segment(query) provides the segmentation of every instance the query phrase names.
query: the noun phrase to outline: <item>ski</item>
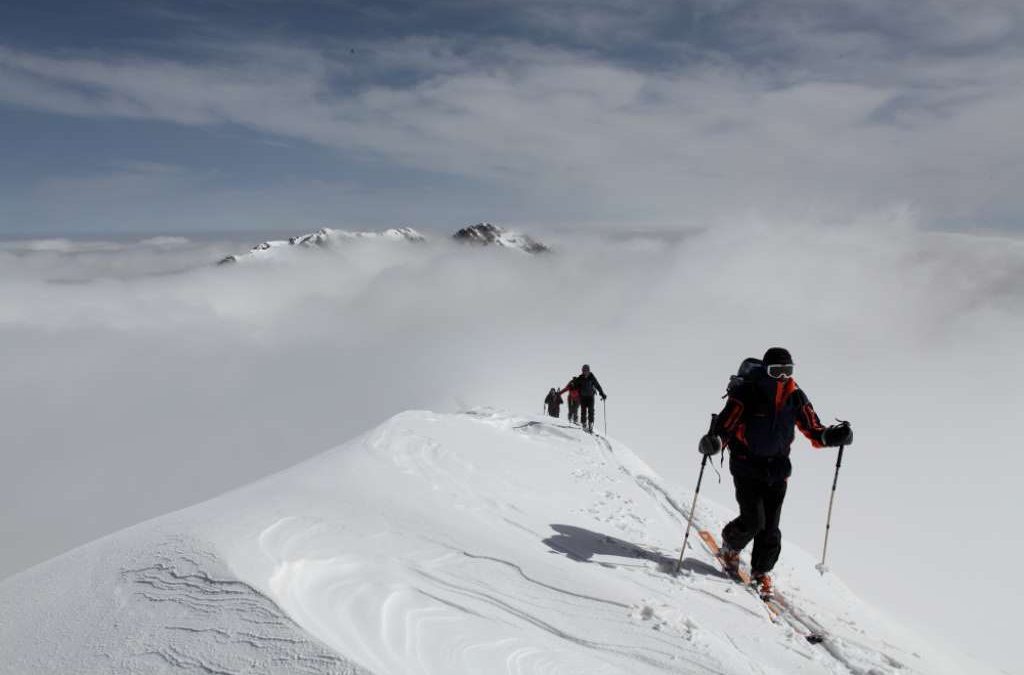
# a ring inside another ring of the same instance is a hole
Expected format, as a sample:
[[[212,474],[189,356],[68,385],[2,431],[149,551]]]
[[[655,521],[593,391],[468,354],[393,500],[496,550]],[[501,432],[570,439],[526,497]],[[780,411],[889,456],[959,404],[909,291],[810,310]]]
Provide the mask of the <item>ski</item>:
[[[808,629],[807,622],[797,618],[788,603],[776,592],[771,597],[765,598],[752,587],[750,574],[745,568],[739,567],[734,570],[725,565],[720,554],[720,548],[713,534],[706,530],[700,530],[698,534],[708,550],[713,555],[727,575],[746,589],[755,597],[764,603],[773,623],[784,623],[800,634],[811,644],[820,644],[826,638],[822,632]]]
[[[735,569],[728,567],[721,557],[721,553],[720,548],[713,534],[706,530],[700,530],[698,533],[706,547],[719,563],[723,571],[731,578],[742,585],[754,595],[765,603],[773,617],[778,614],[770,604],[758,593],[751,586],[751,578],[748,572],[742,566]]]

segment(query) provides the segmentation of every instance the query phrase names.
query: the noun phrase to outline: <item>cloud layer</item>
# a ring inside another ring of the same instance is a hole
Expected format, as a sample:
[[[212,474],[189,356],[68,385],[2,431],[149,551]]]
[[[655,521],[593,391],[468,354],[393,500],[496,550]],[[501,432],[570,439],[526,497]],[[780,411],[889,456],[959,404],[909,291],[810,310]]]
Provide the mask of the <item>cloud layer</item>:
[[[340,214],[361,213],[359,204],[401,172],[456,183],[417,197],[423,218],[449,217],[443,205],[477,191],[477,204],[503,205],[510,194],[516,207],[505,216],[519,222],[630,222],[663,228],[704,225],[752,212],[778,217],[844,219],[867,210],[910,204],[932,222],[948,228],[1015,227],[1024,208],[1015,186],[1024,178],[1019,150],[1024,62],[1019,45],[1020,11],[1013,3],[987,3],[984,7],[936,0],[895,11],[884,2],[782,3],[769,9],[755,3],[727,2],[675,10],[668,4],[582,3],[569,9],[549,2],[492,3],[501,31],[486,30],[477,11],[461,3],[442,4],[424,15],[420,33],[383,8],[375,24],[394,28],[381,35],[340,38],[222,34],[185,40],[174,53],[125,49],[109,54],[52,53],[0,46],[0,99],[8,104],[84,119],[114,119],[206,131],[236,127],[256,136],[249,143],[274,140],[330,149],[336,167],[362,167],[351,179],[357,188]],[[149,172],[158,205],[181,199],[183,176]],[[119,196],[124,171],[106,171],[95,195]],[[38,186],[39,194],[84,199],[59,178]],[[305,201],[313,188],[304,177],[275,199]],[[252,191],[234,196],[241,220],[261,207],[245,203]],[[197,180],[183,193],[201,202],[211,187]],[[450,31],[430,33],[431,17],[451,17]],[[222,164],[237,180],[249,170]],[[281,190],[280,181],[265,181],[264,188]],[[375,196],[378,210],[392,208]],[[155,197],[129,193],[135,201]]]
[[[992,625],[1010,626],[1018,598],[974,565],[978,551],[998,549],[1011,559],[1024,552],[1004,535],[1016,522],[1004,503],[1023,473],[1013,422],[1023,401],[1018,390],[1024,251],[1018,241],[920,233],[898,212],[834,228],[752,222],[676,237],[640,235],[604,239],[573,232],[558,242],[559,254],[537,258],[440,242],[423,246],[361,241],[335,251],[301,251],[291,260],[226,268],[209,264],[240,245],[158,240],[135,245],[52,241],[9,244],[0,249],[0,345],[7,357],[0,404],[7,413],[4,472],[0,478],[0,537],[15,544],[4,557],[3,575],[99,535],[246,483],[335,445],[402,409],[490,405],[538,413],[543,395],[589,362],[608,390],[608,432],[629,442],[681,490],[697,479],[695,444],[739,359],[781,343],[796,355],[799,380],[825,418],[851,418],[858,435],[843,467],[831,549],[832,563],[862,594],[951,636],[966,630],[957,617],[978,614],[1006,618],[967,637],[974,649],[996,649],[1001,637]],[[784,526],[787,537],[812,550],[819,545],[834,455],[810,451],[799,441]],[[732,499],[727,477],[720,486],[709,475],[704,495],[727,505]],[[931,589],[949,587],[940,600]]]

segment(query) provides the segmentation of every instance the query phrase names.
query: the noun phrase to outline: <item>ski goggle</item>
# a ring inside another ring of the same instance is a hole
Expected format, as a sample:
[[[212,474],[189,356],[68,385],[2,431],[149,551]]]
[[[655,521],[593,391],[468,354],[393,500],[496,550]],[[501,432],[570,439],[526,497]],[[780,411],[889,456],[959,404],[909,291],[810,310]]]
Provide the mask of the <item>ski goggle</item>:
[[[767,373],[770,377],[776,379],[792,377],[794,369],[794,364],[773,364],[766,367]]]

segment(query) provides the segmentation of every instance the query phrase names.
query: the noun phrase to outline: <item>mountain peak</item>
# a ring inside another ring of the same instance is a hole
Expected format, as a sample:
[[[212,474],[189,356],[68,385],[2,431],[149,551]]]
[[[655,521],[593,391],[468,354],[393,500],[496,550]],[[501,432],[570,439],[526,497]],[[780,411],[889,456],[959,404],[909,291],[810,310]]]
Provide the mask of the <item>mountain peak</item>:
[[[488,222],[483,222],[460,229],[453,235],[453,239],[461,242],[479,245],[495,245],[503,247],[518,249],[531,254],[550,252],[549,248],[527,235],[507,230],[501,227]]]

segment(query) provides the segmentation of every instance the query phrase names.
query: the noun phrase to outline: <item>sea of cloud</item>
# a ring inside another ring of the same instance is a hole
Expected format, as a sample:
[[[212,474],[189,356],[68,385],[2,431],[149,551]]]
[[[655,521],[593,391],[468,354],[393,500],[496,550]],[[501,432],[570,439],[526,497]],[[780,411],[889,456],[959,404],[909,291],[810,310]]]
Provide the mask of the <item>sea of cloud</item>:
[[[937,233],[916,228],[911,214],[896,211],[836,225],[764,223],[756,219],[684,234],[603,237],[581,232],[554,235],[555,254],[537,257],[440,241],[424,244],[364,241],[327,251],[299,251],[262,263],[215,266],[216,260],[258,241],[197,241],[169,237],[136,242],[0,241],[0,349],[4,356],[0,409],[4,411],[0,507],[0,578],[127,525],[191,504],[282,469],[364,431],[392,414],[412,407],[448,411],[481,404],[539,413],[547,388],[563,384],[588,361],[607,390],[607,432],[627,442],[678,488],[692,488],[699,464],[695,446],[739,361],[772,345],[786,345],[796,357],[798,379],[824,419],[851,419],[857,440],[845,455],[834,516],[829,564],[868,600],[965,645],[983,658],[1013,663],[1005,645],[1024,594],[993,571],[993,561],[1012,563],[1024,553],[1013,498],[1024,470],[1016,436],[1024,362],[1017,353],[1024,331],[1024,241]],[[797,442],[783,528],[786,537],[812,551],[820,548],[835,454]],[[732,501],[729,479],[707,474],[702,494],[725,505]],[[970,626],[963,618],[990,616]]]

